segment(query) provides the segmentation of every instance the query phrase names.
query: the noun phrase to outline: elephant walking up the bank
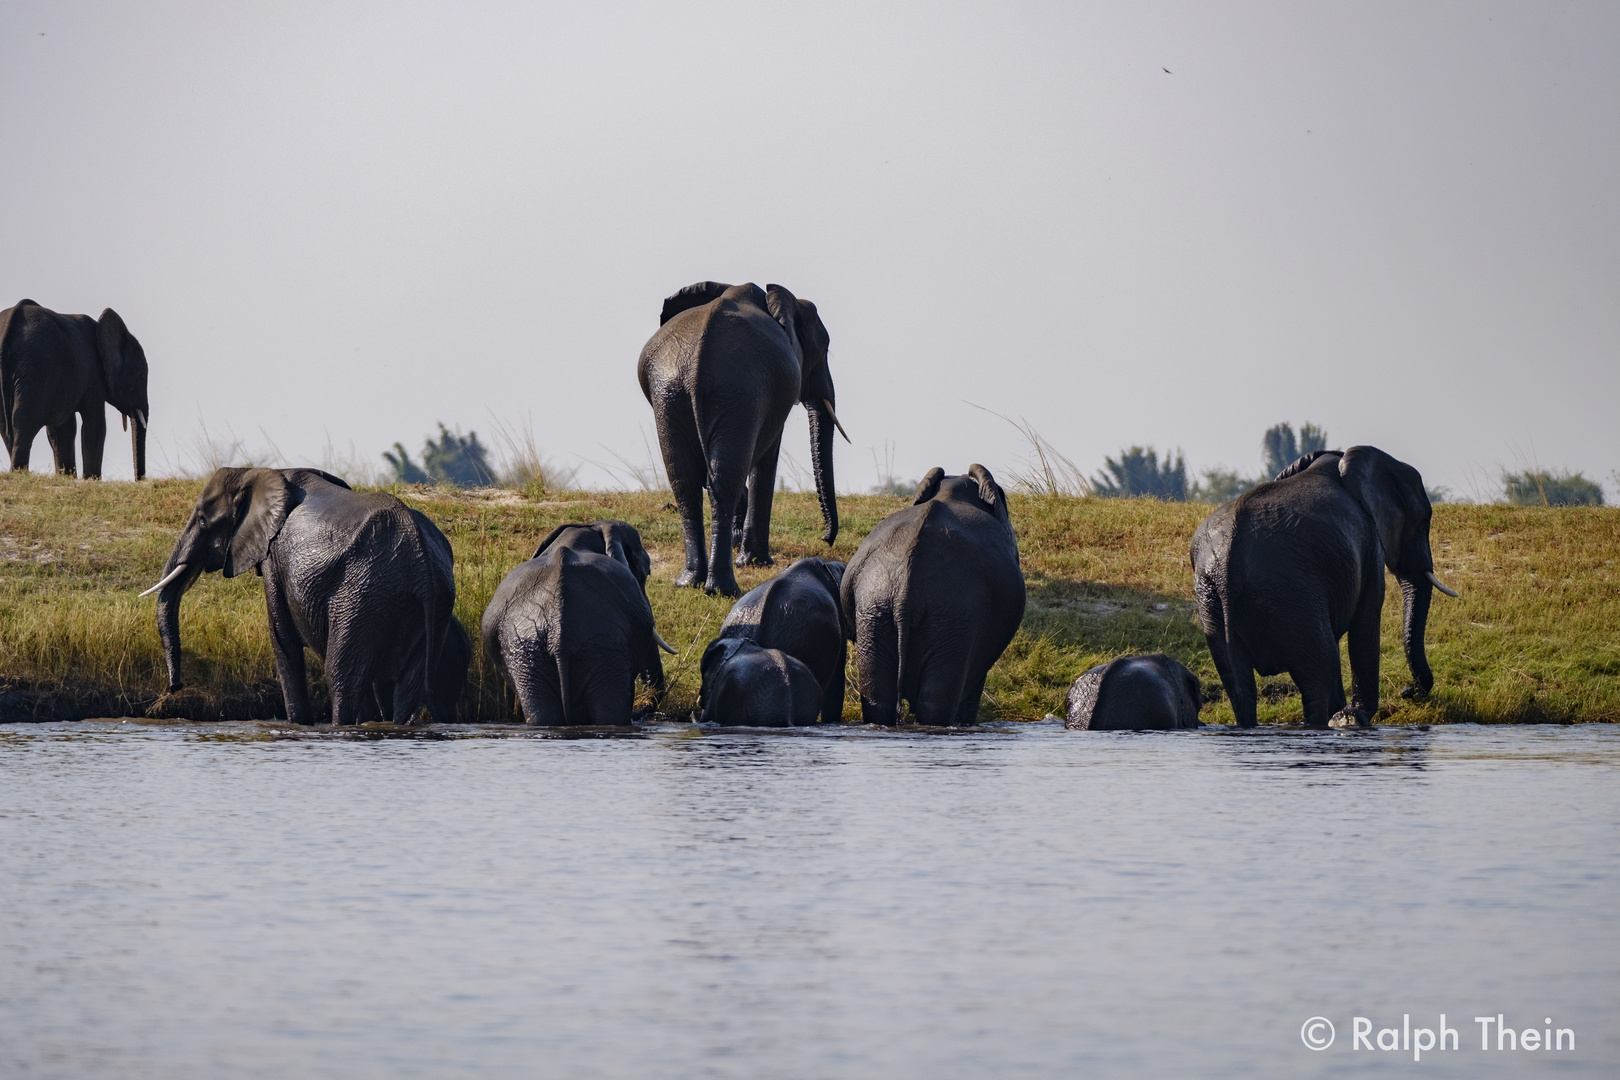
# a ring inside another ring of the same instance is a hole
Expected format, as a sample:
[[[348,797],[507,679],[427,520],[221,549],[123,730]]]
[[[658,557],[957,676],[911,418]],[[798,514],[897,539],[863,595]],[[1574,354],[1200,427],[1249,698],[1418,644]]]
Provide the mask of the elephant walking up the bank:
[[[163,578],[145,594],[158,592],[157,622],[168,668],[170,692],[181,688],[180,601],[202,573],[220,571],[228,578],[253,570],[263,577],[272,647],[289,720],[302,724],[314,723],[303,650],[306,646],[322,658],[331,694],[334,726],[359,723],[379,707],[379,690],[392,698],[391,721],[409,723],[422,705],[434,700],[436,677],[455,599],[452,548],[429,518],[386,493],[355,493],[340,479],[315,469],[220,468],[209,478],[165,566]]]
[[[985,467],[975,463],[964,476],[946,476],[941,468],[932,469],[918,486],[913,505],[885,517],[861,543],[843,576],[841,598],[847,634],[855,643],[863,717],[867,723],[896,724],[901,700],[909,703],[918,724],[973,724],[988,671],[1017,633],[1025,609],[1025,585],[1004,491]]]
[[[1386,568],[1395,576],[1403,594],[1403,645],[1413,681],[1403,692],[1407,696],[1427,694],[1435,681],[1425,655],[1424,636],[1434,588],[1455,596],[1435,575],[1429,537],[1432,507],[1418,470],[1373,446],[1354,446],[1345,451],[1316,451],[1301,458],[1270,481],[1215,509],[1197,528],[1190,549],[1200,623],[1239,726],[1252,727],[1258,722],[1254,671],[1269,676],[1287,672],[1301,692],[1306,726],[1369,725],[1379,705],[1380,627]],[[1347,634],[1352,683],[1347,706],[1338,642]]]
[[[74,444],[76,416],[81,417],[82,475],[89,480],[101,477],[106,430],[105,405],[110,402],[123,416],[124,427],[131,429],[134,478],[144,478],[149,404],[147,394],[148,367],[143,349],[114,310],[107,308],[97,320],[85,315],[61,315],[26,299],[0,313],[0,430],[14,470],[28,470],[34,441],[42,428],[47,432],[57,473],[72,476],[76,471]]]
[[[659,329],[645,345],[638,362],[638,381],[653,411],[665,467],[682,524],[686,563],[676,583],[735,597],[739,592],[732,566],[733,536],[740,529],[743,538],[736,565],[770,565],[769,536],[773,491],[784,423],[795,402],[803,404],[809,416],[813,470],[825,527],[823,538],[830,545],[839,531],[832,464],[835,394],[827,363],[829,337],[814,304],[773,283],[763,291],[751,283],[735,286],[703,281],[682,289],[664,301]],[[706,553],[703,511],[703,491],[709,492],[713,541]]]

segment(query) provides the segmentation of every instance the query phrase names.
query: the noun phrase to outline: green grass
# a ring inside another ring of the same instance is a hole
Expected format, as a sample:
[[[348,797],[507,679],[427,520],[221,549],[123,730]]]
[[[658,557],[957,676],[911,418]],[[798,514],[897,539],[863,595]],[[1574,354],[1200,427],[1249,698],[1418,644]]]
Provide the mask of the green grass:
[[[90,482],[23,474],[0,474],[0,720],[128,714],[197,718],[266,716],[281,712],[259,578],[204,576],[181,604],[186,689],[168,697],[152,599],[135,595],[155,581],[202,485],[200,481]],[[1436,688],[1422,703],[1397,697],[1408,676],[1399,647],[1399,594],[1391,582],[1385,613],[1380,722],[1620,722],[1620,507],[1540,508],[1442,505],[1435,509],[1433,540],[1439,574],[1463,599],[1435,598],[1428,638]],[[1164,651],[1190,665],[1218,698],[1219,683],[1194,618],[1186,542],[1209,506],[1150,501],[1015,495],[1009,501],[1030,593],[1023,629],[991,673],[980,718],[1034,719],[1059,710],[1068,685],[1081,671],[1121,653]],[[396,487],[396,494],[434,519],[455,547],[459,617],[476,641],[481,611],[501,579],[557,523],[617,517],[636,525],[654,562],[648,592],[661,633],[681,654],[665,659],[669,689],[662,711],[680,715],[696,706],[699,657],[729,608],[729,601],[670,584],[682,563],[679,524],[666,492],[567,492],[531,500],[512,493]],[[810,494],[777,494],[772,541],[778,567],[806,553],[847,560],[877,521],[909,500],[883,496],[840,497],[841,534],[830,552],[820,542],[820,512]],[[477,655],[458,719],[486,721],[512,718],[509,695]],[[1262,680],[1261,721],[1298,721],[1301,702],[1286,677]],[[1230,708],[1219,699],[1204,711],[1205,722],[1231,722]],[[764,580],[772,571],[752,568],[737,572],[744,590]],[[852,667],[844,718],[859,718]]]

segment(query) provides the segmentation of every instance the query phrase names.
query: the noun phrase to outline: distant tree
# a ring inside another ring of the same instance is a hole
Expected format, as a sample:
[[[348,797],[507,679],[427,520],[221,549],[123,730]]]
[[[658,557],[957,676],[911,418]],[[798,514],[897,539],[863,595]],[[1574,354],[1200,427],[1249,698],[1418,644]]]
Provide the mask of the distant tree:
[[[1555,473],[1544,470],[1528,470],[1521,473],[1503,473],[1504,496],[1510,504],[1524,506],[1603,505],[1602,487],[1579,472],[1571,473],[1566,470]]]
[[[1262,445],[1264,469],[1267,478],[1273,478],[1300,457],[1314,451],[1327,449],[1327,434],[1325,430],[1311,423],[1302,424],[1297,437],[1291,425],[1285,422],[1269,428],[1263,436]]]
[[[1184,459],[1178,451],[1173,458],[1168,452],[1161,464],[1153,447],[1134,446],[1122,451],[1120,459],[1105,458],[1105,472],[1097,474],[1093,486],[1096,494],[1105,497],[1151,497],[1169,501],[1185,501],[1188,496],[1188,484]]]
[[[394,443],[395,453],[384,452],[383,456],[394,470],[397,483],[439,483],[462,487],[493,486],[496,482],[495,470],[487,460],[488,451],[479,441],[475,431],[463,437],[459,431],[452,434],[441,421],[438,441],[428,437],[424,442],[421,467],[412,462],[401,443]]]
[[[1256,486],[1260,481],[1244,477],[1236,471],[1217,467],[1203,470],[1201,482],[1195,485],[1193,497],[1203,501],[1217,504],[1227,502]]]

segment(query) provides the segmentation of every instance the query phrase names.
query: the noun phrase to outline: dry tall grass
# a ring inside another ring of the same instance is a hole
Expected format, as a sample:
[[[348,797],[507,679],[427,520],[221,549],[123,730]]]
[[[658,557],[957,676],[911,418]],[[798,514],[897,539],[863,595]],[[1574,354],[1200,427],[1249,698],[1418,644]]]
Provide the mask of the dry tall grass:
[[[151,600],[134,595],[155,580],[201,486],[197,479],[130,483],[76,481],[40,475],[0,474],[0,717],[146,714],[197,717],[270,715],[280,710],[259,579],[202,578],[181,605],[187,691],[163,699],[164,673]],[[1428,640],[1437,687],[1423,703],[1398,698],[1407,677],[1399,649],[1399,592],[1392,587],[1385,611],[1381,722],[1620,721],[1620,508],[1536,508],[1446,505],[1435,508],[1433,537],[1439,575],[1463,594],[1461,600],[1435,599]],[[1059,709],[1069,681],[1088,667],[1124,652],[1165,651],[1189,664],[1213,691],[1219,684],[1193,617],[1187,541],[1208,505],[1016,494],[1009,499],[1030,590],[1023,630],[991,674],[982,718],[1033,719]],[[682,563],[678,518],[665,492],[560,492],[539,500],[508,492],[395,487],[396,494],[434,519],[455,546],[459,617],[475,638],[482,610],[502,577],[557,523],[606,517],[626,519],[638,528],[655,563],[648,590],[660,631],[681,653],[665,661],[670,690],[663,709],[678,714],[695,706],[700,654],[729,608],[729,601],[670,584]],[[819,542],[820,512],[811,493],[776,494],[772,551],[780,566],[805,553],[847,559],[876,522],[909,499],[880,495],[840,497],[841,534],[831,552]],[[493,721],[512,716],[505,689],[477,656],[459,719]],[[1298,720],[1301,706],[1286,677],[1263,681],[1262,721]],[[1205,710],[1204,720],[1230,722],[1230,709],[1221,700]],[[770,572],[748,567],[737,574],[746,589]],[[845,719],[858,717],[852,670]]]

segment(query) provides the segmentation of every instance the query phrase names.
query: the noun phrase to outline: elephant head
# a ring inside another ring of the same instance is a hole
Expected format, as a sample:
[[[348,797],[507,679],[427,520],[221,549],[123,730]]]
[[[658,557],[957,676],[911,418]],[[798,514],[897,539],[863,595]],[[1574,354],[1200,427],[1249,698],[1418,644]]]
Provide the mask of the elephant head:
[[[531,558],[538,558],[552,547],[563,547],[581,551],[590,551],[613,558],[627,566],[635,577],[643,593],[651,567],[650,557],[645,550],[637,530],[626,522],[613,520],[603,520],[584,524],[565,524],[557,526],[541,541]]]
[[[768,284],[766,288],[767,309],[790,334],[800,355],[800,384],[799,399],[809,417],[813,469],[817,493],[824,521],[823,542],[832,543],[839,529],[833,474],[833,429],[850,441],[836,415],[836,395],[828,363],[830,336],[813,302],[795,298],[790,291],[780,285]]]
[[[131,431],[134,476],[137,481],[144,478],[146,454],[146,440],[149,406],[147,389],[148,367],[144,352],[139,342],[128,330],[120,316],[112,308],[104,310],[97,323],[97,350],[106,388],[106,399],[122,414],[124,427],[129,430],[131,418],[135,422]]]
[[[228,578],[258,567],[269,553],[269,547],[302,494],[283,471],[263,468],[220,468],[210,477],[172,551],[159,582],[141,595],[158,592],[157,620],[169,676],[169,691],[180,689],[181,651],[179,632],[179,604],[184,593],[205,572],[221,572]],[[347,489],[348,485],[337,478],[321,473],[324,478]]]
[[[1010,520],[1005,493],[988,469],[975,462],[965,475],[947,476],[941,468],[935,467],[920,481],[912,505],[919,505],[942,496],[949,500],[966,501],[977,504],[984,511],[1010,527]]]
[[[1424,637],[1433,590],[1437,588],[1452,597],[1458,596],[1435,576],[1429,538],[1432,507],[1418,470],[1372,446],[1354,446],[1344,452],[1337,465],[1344,486],[1373,521],[1388,570],[1397,578],[1403,597],[1403,646],[1414,683],[1403,690],[1403,696],[1425,695],[1433,686],[1433,675],[1425,656]]]

